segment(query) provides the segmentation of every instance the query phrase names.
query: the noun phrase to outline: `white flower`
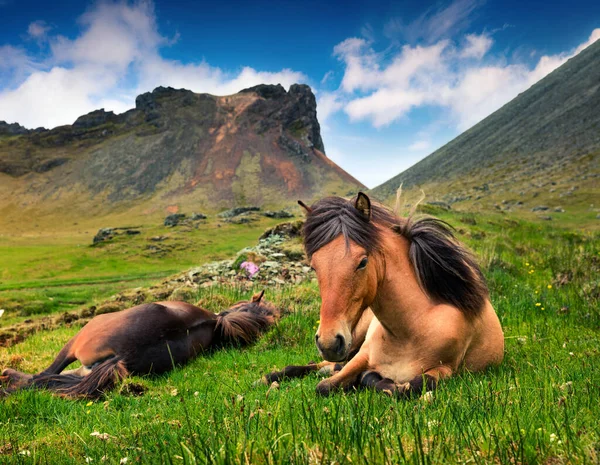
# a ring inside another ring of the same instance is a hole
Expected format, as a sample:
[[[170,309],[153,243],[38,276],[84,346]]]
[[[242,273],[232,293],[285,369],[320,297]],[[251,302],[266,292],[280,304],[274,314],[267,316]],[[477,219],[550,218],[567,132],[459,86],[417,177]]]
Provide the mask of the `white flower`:
[[[128,462],[128,458],[126,457],[122,457],[124,458],[121,458],[119,463],[122,465],[126,464]]]
[[[430,403],[433,402],[434,395],[432,391],[427,391],[422,395],[421,400],[424,402]]]
[[[552,433],[551,433],[549,438],[550,440],[550,442],[555,442],[557,438],[556,434]]]

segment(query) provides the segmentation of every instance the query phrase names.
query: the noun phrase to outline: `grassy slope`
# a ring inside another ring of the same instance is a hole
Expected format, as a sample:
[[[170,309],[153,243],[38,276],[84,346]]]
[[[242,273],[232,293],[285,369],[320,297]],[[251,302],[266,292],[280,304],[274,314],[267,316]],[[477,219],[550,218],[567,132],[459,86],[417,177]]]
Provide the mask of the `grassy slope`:
[[[490,283],[492,298],[506,332],[506,358],[501,367],[480,374],[459,376],[445,383],[433,396],[432,402],[421,400],[398,401],[368,392],[341,394],[325,399],[313,395],[318,376],[283,383],[279,390],[251,386],[253,381],[274,368],[318,358],[312,340],[318,317],[319,294],[315,284],[269,290],[268,297],[290,312],[276,328],[254,346],[244,350],[230,349],[202,357],[164,377],[138,379],[149,391],[140,398],[113,393],[96,403],[66,401],[40,392],[24,392],[1,401],[0,419],[0,459],[9,463],[82,463],[88,458],[99,464],[105,456],[111,464],[125,457],[147,463],[445,463],[597,463],[600,456],[598,389],[600,385],[600,334],[599,295],[600,247],[597,234],[556,229],[547,223],[537,224],[516,221],[500,214],[488,215],[450,213],[441,215],[459,228],[460,235],[479,253]],[[38,334],[0,354],[0,366],[8,363],[28,371],[44,368],[77,327]],[[197,298],[212,308],[244,298],[237,289],[200,289]],[[89,435],[94,431],[111,435],[107,441]],[[560,285],[556,276],[567,276],[568,283]]]
[[[120,235],[109,242],[91,247],[92,234],[79,234],[73,231],[57,235],[37,237],[4,237],[0,245],[0,307],[7,311],[0,324],[4,326],[21,321],[30,316],[68,310],[103,299],[126,289],[147,286],[165,276],[207,262],[227,258],[245,246],[254,242],[264,229],[279,221],[263,218],[259,222],[248,225],[240,225],[221,223],[213,217],[205,223],[200,223],[197,229],[184,226],[173,228],[152,225],[140,228],[141,234],[134,236]],[[155,242],[150,239],[157,236],[165,236],[166,240]]]

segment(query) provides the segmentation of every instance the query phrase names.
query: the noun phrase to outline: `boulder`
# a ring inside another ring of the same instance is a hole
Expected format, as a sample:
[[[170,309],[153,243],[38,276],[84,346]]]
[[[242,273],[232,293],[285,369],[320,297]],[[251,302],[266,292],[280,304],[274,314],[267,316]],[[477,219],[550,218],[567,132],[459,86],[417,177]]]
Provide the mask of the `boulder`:
[[[116,233],[115,232],[114,228],[101,228],[94,237],[93,240],[93,244],[95,244],[109,240],[113,238]]]
[[[167,216],[164,221],[164,226],[168,227],[172,227],[176,226],[183,221],[186,217],[186,215],[184,214],[175,213]]]
[[[289,218],[293,218],[294,216],[293,214],[285,210],[279,210],[277,211],[266,211],[262,213],[263,215],[264,216],[272,218],[279,218],[284,219]]]
[[[246,207],[238,207],[219,213],[218,216],[222,218],[232,218],[248,212],[253,212],[260,211],[260,207],[254,206],[248,206]]]

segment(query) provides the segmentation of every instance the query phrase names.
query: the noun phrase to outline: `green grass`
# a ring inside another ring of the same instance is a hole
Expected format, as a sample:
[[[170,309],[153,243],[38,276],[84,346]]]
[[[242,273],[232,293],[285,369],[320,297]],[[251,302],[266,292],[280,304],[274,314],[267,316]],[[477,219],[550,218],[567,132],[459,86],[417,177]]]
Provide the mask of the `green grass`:
[[[0,307],[7,311],[6,317],[23,317],[69,310],[104,299],[116,293],[130,288],[146,286],[176,272],[211,261],[228,258],[242,248],[255,242],[264,229],[277,223],[277,220],[265,218],[256,223],[241,225],[223,223],[219,227],[216,219],[212,219],[196,228],[151,226],[141,227],[141,235],[131,236],[121,235],[106,243],[92,246],[92,235],[84,236],[79,235],[37,238],[7,237],[0,244]],[[150,239],[157,236],[166,236],[165,241],[155,242]]]
[[[598,234],[557,229],[550,225],[516,221],[503,215],[460,215],[444,212],[442,216],[458,227],[460,236],[478,252],[488,278],[492,299],[506,333],[506,355],[502,366],[477,374],[462,374],[442,384],[429,401],[425,399],[396,400],[368,391],[336,394],[328,398],[317,397],[314,392],[319,376],[283,382],[278,390],[251,384],[264,373],[286,365],[304,363],[317,358],[313,337],[318,318],[319,296],[316,283],[267,290],[267,297],[287,311],[280,323],[256,344],[243,350],[232,348],[204,356],[164,376],[133,379],[148,388],[143,397],[132,397],[116,391],[97,402],[69,401],[42,392],[24,391],[0,401],[0,463],[117,463],[126,456],[129,463],[409,463],[421,464],[446,463],[597,463],[600,459],[599,399],[600,377],[600,244]],[[41,332],[0,353],[0,365],[8,364],[27,371],[43,369],[78,327]],[[207,303],[213,312],[250,294],[235,288],[198,289],[197,299]],[[108,439],[91,436],[92,432],[108,433]]]

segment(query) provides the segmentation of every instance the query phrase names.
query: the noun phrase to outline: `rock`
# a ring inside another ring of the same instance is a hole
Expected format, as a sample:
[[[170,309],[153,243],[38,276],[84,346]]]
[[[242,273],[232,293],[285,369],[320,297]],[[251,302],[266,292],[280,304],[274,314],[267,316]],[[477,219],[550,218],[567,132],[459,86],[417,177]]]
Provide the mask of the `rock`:
[[[266,268],[280,268],[280,264],[276,261],[267,261],[263,263],[262,266]]]
[[[167,236],[161,235],[159,236],[154,236],[149,239],[150,241],[157,242],[161,242],[167,239]]]
[[[141,232],[138,230],[128,229],[124,232],[128,235],[139,235]]]
[[[241,215],[236,217],[226,219],[225,222],[235,224],[246,224],[257,221],[259,219],[254,216],[250,216],[246,215],[242,216]]]
[[[164,221],[164,226],[171,227],[172,227],[176,226],[186,218],[186,214],[182,214],[176,213],[177,214],[172,214],[167,216]]]
[[[207,219],[207,216],[201,213],[193,213],[191,217],[192,222],[193,221],[197,221],[200,220]]]
[[[556,207],[553,211],[557,213],[564,213],[565,211],[564,209],[560,207]]]
[[[17,123],[13,123],[9,124],[4,121],[0,121],[0,135],[19,135],[28,134],[35,131],[26,128],[22,126]]]
[[[259,240],[266,239],[273,235],[282,236],[286,236],[290,238],[298,237],[301,235],[302,227],[304,223],[302,219],[297,221],[293,222],[282,223],[272,228],[267,229],[260,237]]]
[[[247,207],[238,207],[219,213],[218,216],[222,218],[232,218],[248,212],[253,212],[260,211],[260,207],[254,206],[249,206]]]
[[[550,216],[540,216],[539,218],[546,221],[551,221],[552,219],[552,217]]]
[[[241,90],[240,93],[255,93],[262,97],[266,99],[278,99],[286,96],[286,92],[284,87],[280,84],[275,85],[265,84],[259,84],[259,85],[249,88]]]
[[[280,210],[278,211],[266,211],[262,213],[264,216],[272,218],[292,218],[295,216],[285,210]]]
[[[118,120],[117,115],[111,111],[107,112],[103,109],[99,109],[91,112],[85,115],[79,117],[73,124],[73,128],[83,128],[85,129],[105,124],[109,122],[113,122]]]
[[[545,211],[549,210],[549,207],[547,206],[540,206],[542,205],[533,207],[531,211],[534,212],[541,211]]]
[[[115,232],[114,228],[101,228],[94,237],[93,240],[93,244],[95,244],[109,240],[113,238],[115,234]]]
[[[442,208],[446,210],[451,210],[451,206],[448,203],[440,201],[431,201],[425,203],[428,205],[439,207]]]

